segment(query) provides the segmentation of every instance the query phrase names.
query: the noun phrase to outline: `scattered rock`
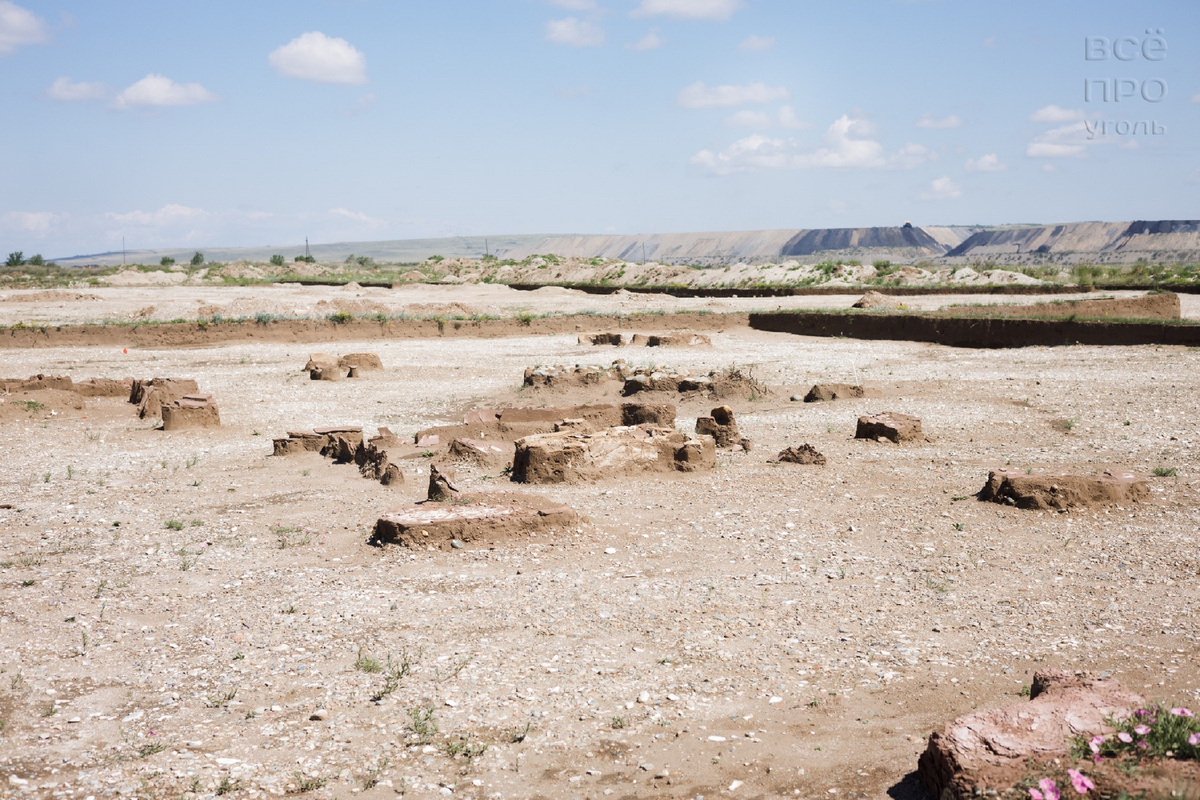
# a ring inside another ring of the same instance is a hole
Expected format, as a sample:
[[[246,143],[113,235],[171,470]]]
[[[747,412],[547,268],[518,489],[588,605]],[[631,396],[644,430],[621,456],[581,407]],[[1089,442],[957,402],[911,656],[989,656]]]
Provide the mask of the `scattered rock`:
[[[826,465],[827,461],[826,457],[810,444],[806,443],[799,446],[788,447],[780,452],[773,461],[805,465]]]
[[[1068,758],[1071,737],[1085,733],[1103,734],[1112,731],[1105,723],[1106,718],[1120,715],[1143,703],[1142,698],[1124,688],[1114,680],[1102,680],[1078,677],[1066,672],[1047,670],[1035,673],[1030,700],[1003,708],[982,711],[957,719],[931,735],[926,749],[919,759],[918,777],[933,797],[943,800],[965,800],[993,790],[1011,787],[1030,773],[1031,765]]]
[[[872,416],[862,416],[858,418],[855,438],[882,441],[890,441],[898,444],[927,440],[922,431],[921,420],[917,417],[891,412],[885,412]]]
[[[1090,506],[1140,502],[1150,497],[1149,479],[1130,473],[1115,473],[1109,470],[1102,474],[1028,473],[1000,469],[990,471],[987,482],[979,494],[981,500],[1003,503],[1024,509],[1043,510],[1052,509],[1061,511]]]
[[[804,402],[809,403],[813,402],[832,401],[855,398],[861,398],[865,396],[864,388],[860,385],[840,384],[819,384],[812,387],[804,398]]]
[[[715,467],[715,445],[710,437],[693,438],[672,428],[662,428],[647,426],[620,426],[591,433],[561,432],[529,436],[517,441],[512,474],[513,481],[528,483],[552,483],[586,481],[644,473],[680,471],[687,472]]]

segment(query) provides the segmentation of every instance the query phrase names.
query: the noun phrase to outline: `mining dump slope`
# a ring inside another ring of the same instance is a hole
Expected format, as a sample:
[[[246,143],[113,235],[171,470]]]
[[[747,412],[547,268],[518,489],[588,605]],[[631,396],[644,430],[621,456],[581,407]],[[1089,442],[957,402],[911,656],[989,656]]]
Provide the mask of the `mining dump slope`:
[[[562,257],[619,259],[632,262],[650,261],[667,264],[727,265],[737,263],[778,263],[788,260],[816,261],[839,258],[868,261],[884,259],[899,263],[927,260],[954,263],[986,262],[1009,265],[1048,263],[1133,263],[1139,260],[1172,263],[1200,260],[1200,220],[1165,220],[1159,221],[1063,223],[1058,225],[989,227],[983,226],[909,226],[627,235],[525,235],[358,242],[312,245],[311,252],[320,262],[340,261],[352,254],[389,262],[420,262],[434,255],[474,258],[490,253],[504,259],[521,260],[536,254],[556,254]],[[305,250],[302,245],[249,248],[201,248],[210,261],[265,260],[277,252],[289,259]],[[186,262],[193,250],[135,250],[123,256],[129,263],[155,263],[165,255]],[[122,263],[121,252],[55,259],[65,265]]]

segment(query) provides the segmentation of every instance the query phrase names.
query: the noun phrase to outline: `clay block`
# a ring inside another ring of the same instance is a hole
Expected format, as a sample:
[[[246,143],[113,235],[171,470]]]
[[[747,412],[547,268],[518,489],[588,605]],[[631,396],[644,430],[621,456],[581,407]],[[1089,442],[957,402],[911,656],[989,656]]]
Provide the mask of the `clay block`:
[[[689,333],[665,333],[663,334],[635,334],[630,342],[634,346],[659,347],[692,347],[711,346],[711,340],[709,336],[703,334]]]
[[[580,519],[571,507],[536,496],[513,493],[478,495],[449,503],[421,503],[379,517],[371,541],[378,544],[393,543],[409,547],[451,549],[453,542],[491,544],[532,533],[576,524]]]
[[[709,469],[715,466],[715,445],[710,437],[694,438],[673,429],[663,428],[621,426],[590,433],[567,431],[529,436],[516,442],[512,476],[514,481],[529,483],[554,483],[598,480],[626,475]]]
[[[676,405],[664,403],[626,403],[621,405],[621,425],[627,426],[646,425],[669,428],[674,427],[676,418]]]
[[[460,437],[453,440],[449,447],[449,453],[451,457],[459,460],[472,462],[481,465],[487,465],[504,458],[512,451],[512,446],[502,447],[494,442]]]
[[[862,386],[846,384],[819,384],[813,386],[804,398],[805,403],[861,398],[865,396],[865,392]]]
[[[863,416],[858,418],[855,439],[886,440],[897,443],[925,441],[920,418],[893,412],[884,412],[873,416]]]
[[[696,435],[712,436],[718,448],[730,448],[741,444],[741,438],[734,416],[733,410],[728,406],[720,406],[713,409],[708,417],[702,416],[697,419],[696,428]]]
[[[163,406],[161,410],[164,431],[216,427],[221,426],[218,408],[212,401],[211,396],[203,395],[186,395],[171,404]]]
[[[110,397],[127,396],[130,392],[133,380],[131,377],[120,381],[108,379],[92,378],[76,383],[74,388],[76,392],[84,396],[95,397]]]
[[[626,344],[627,340],[624,334],[608,332],[606,333],[582,334],[578,337],[578,344],[621,346]]]
[[[341,356],[337,363],[340,367],[348,369],[356,367],[359,372],[376,371],[380,371],[384,369],[380,358],[377,354],[371,353],[352,353]]]
[[[988,480],[979,495],[979,499],[1012,505],[1022,509],[1043,510],[1052,509],[1060,511],[1096,505],[1128,504],[1143,501],[1150,497],[1149,479],[1130,473],[1106,472],[1102,474],[1028,473],[1000,469],[989,472]]]
[[[194,394],[198,392],[197,382],[192,379],[164,378],[155,378],[148,381],[135,379],[130,385],[130,402],[138,405],[139,418],[160,417],[162,407],[169,405],[187,394]]]

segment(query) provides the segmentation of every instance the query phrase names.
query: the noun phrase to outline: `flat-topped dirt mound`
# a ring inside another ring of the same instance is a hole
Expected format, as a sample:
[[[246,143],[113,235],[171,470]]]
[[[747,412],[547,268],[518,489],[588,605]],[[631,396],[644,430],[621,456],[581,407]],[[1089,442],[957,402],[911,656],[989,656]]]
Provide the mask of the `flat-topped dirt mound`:
[[[1172,292],[1153,292],[1137,298],[1114,298],[1110,297],[1084,300],[1067,300],[1020,305],[973,305],[951,306],[940,309],[937,314],[947,316],[980,316],[1026,318],[1111,318],[1181,320],[1181,304],[1179,295]]]
[[[529,494],[506,492],[471,495],[452,502],[437,502],[427,501],[385,514],[377,520],[371,540],[379,544],[398,544],[411,548],[448,550],[466,545],[493,545],[539,532],[576,525],[581,519],[569,506]]]
[[[1147,500],[1151,496],[1148,478],[1133,473],[1108,471],[1102,474],[1074,474],[1008,470],[991,470],[985,485],[979,495],[980,499],[1033,510],[1067,510],[1095,506],[1137,503]]]

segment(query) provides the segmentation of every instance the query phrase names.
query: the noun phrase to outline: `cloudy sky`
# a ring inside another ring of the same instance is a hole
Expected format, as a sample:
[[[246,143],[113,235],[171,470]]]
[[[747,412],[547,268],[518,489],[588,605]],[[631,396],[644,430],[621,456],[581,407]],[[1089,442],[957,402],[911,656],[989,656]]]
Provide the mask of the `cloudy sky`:
[[[267,0],[191,3],[150,0],[0,0],[0,88],[3,98],[0,248],[56,257],[128,248],[256,245],[515,233],[622,233],[914,224],[984,224],[1200,217],[1200,4],[1193,0],[1107,1],[862,0],[852,4],[799,0]]]

